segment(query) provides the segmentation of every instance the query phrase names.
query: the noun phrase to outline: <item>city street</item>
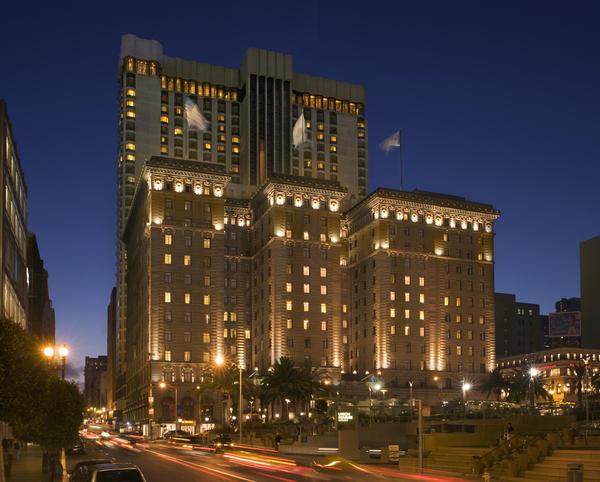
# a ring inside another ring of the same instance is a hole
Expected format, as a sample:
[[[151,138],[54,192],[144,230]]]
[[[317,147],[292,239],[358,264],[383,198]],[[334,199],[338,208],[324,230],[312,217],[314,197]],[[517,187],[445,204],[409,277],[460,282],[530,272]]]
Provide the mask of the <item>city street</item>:
[[[311,458],[305,456],[301,460],[284,455],[236,450],[222,454],[216,454],[183,446],[178,446],[165,443],[139,444],[135,447],[112,441],[99,441],[86,440],[86,455],[69,457],[68,464],[69,470],[78,462],[87,459],[110,458],[118,462],[127,462],[136,464],[141,468],[148,482],[190,482],[219,480],[228,481],[294,481],[307,480],[330,481],[365,480],[380,480],[389,479],[401,481],[412,481],[416,480],[446,482],[459,481],[463,479],[431,475],[400,474],[393,465],[359,465],[328,459],[319,461],[328,468],[317,470],[310,467]]]

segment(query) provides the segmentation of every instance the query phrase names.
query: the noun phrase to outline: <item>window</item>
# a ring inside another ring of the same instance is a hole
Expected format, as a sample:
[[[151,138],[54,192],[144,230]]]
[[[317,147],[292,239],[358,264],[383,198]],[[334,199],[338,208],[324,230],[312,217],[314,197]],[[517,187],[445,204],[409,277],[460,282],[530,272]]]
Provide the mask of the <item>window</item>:
[[[419,303],[423,304],[424,302],[425,304],[425,296],[422,292],[420,295],[419,293]]]
[[[210,333],[203,333],[203,343],[208,344],[210,343]]]
[[[303,239],[305,240],[309,240],[310,238],[309,232],[308,231],[304,231],[303,234]]]
[[[459,307],[462,305],[462,301],[461,297],[457,297],[456,300],[456,306]]]
[[[444,298],[444,306],[448,306],[449,304],[449,297],[447,296],[445,297]]]
[[[172,243],[172,235],[170,234],[165,234],[164,239],[164,244],[167,245],[171,245]]]
[[[425,335],[425,329],[424,327],[420,327],[419,330],[419,336],[424,337]]]
[[[288,282],[287,284],[286,282],[286,291],[287,293],[291,293],[292,291],[292,283]]]
[[[396,292],[394,291],[390,291],[389,293],[389,297],[390,301],[395,301],[396,299]]]
[[[191,302],[191,294],[189,293],[184,293],[184,303],[186,304],[190,304]]]
[[[410,294],[409,292],[405,292],[404,295],[404,301],[406,302],[410,302]]]
[[[421,310],[420,312],[419,310],[419,319],[421,320],[425,320],[425,311]]]
[[[320,270],[320,277],[325,278],[327,275],[327,269],[325,267],[321,267]]]
[[[310,274],[310,267],[308,266],[303,266],[303,275],[305,276],[309,276]]]
[[[170,284],[172,281],[172,273],[170,272],[165,272],[164,275],[164,280],[166,284]]]
[[[165,253],[164,258],[164,264],[170,265],[172,262],[172,255],[169,253]]]
[[[390,325],[390,333],[391,335],[395,335],[396,333],[396,326],[394,325]]]
[[[327,307],[325,303],[321,303],[320,306],[320,310],[322,314],[327,313]]]
[[[307,294],[311,293],[310,292],[310,284],[308,283],[304,283],[303,286],[303,292]]]
[[[461,356],[462,356],[462,346],[458,345],[457,347],[456,345],[456,355]]]
[[[210,294],[205,294],[203,297],[203,304],[206,305],[210,305]]]
[[[190,274],[185,274],[184,277],[184,284],[189,285],[191,285],[192,281],[192,278]]]
[[[208,249],[211,247],[211,239],[209,238],[203,238],[203,248]]]
[[[304,303],[303,301],[303,310],[304,312],[308,312],[310,309],[310,303],[305,301]]]
[[[165,350],[165,352],[164,357],[165,361],[171,361],[172,359],[171,355],[171,351],[169,350]]]
[[[190,266],[191,264],[191,255],[184,255],[183,262],[184,266]]]
[[[287,300],[286,303],[286,310],[288,311],[292,311],[293,307],[293,304],[291,300]]]
[[[327,295],[327,286],[325,285],[320,285],[320,291],[321,295]]]
[[[287,319],[286,321],[286,325],[287,329],[292,329],[293,327],[293,323],[292,319]]]
[[[405,309],[404,311],[404,315],[405,319],[409,319],[410,317],[410,311],[409,309]]]
[[[187,331],[185,332],[184,333],[184,342],[188,342],[188,343],[192,341],[192,336],[191,332]]]
[[[411,279],[410,275],[405,275],[404,280],[404,284],[406,285],[410,285]]]
[[[168,292],[168,291],[164,293],[164,299],[165,303],[171,303],[171,292]]]
[[[303,329],[305,330],[309,330],[310,328],[310,321],[306,319],[304,320],[303,321]]]
[[[419,277],[419,286],[425,286],[425,278],[423,277]]]
[[[406,336],[410,336],[410,326],[406,325],[408,326],[404,326],[404,335]]]
[[[186,362],[190,362],[191,360],[191,352],[189,351],[184,351],[184,361]]]
[[[206,275],[208,276],[204,276],[204,287],[210,287],[211,285],[211,280],[210,276]]]

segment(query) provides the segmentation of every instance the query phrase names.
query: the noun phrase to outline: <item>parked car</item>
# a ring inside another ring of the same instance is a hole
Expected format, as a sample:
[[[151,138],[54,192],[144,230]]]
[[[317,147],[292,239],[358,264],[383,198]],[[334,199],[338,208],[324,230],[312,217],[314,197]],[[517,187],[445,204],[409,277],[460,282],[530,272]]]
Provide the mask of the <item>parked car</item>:
[[[67,454],[74,455],[81,454],[85,454],[85,448],[83,442],[79,437],[74,444],[66,450]]]
[[[96,465],[92,467],[92,474],[90,482],[146,482],[146,480],[140,469],[136,465],[128,463],[112,463],[110,464],[106,464]]]
[[[180,430],[172,430],[164,433],[163,436],[164,439],[183,438],[189,439],[192,435],[188,432]]]
[[[111,464],[113,461],[110,459],[91,459],[80,462],[76,464],[72,471],[69,471],[69,482],[89,482],[91,478],[92,470],[93,465],[107,464]]]

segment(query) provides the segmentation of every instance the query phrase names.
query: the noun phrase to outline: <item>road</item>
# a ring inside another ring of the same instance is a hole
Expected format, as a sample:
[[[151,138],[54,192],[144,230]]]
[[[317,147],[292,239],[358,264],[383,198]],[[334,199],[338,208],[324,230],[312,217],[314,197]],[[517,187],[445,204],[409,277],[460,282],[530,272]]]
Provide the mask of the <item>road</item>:
[[[193,450],[189,447],[164,443],[137,444],[134,448],[128,444],[115,441],[85,440],[86,454],[68,457],[68,468],[71,469],[78,461],[99,458],[110,458],[117,462],[127,462],[136,464],[141,468],[148,482],[191,482],[208,481],[255,482],[334,481],[380,481],[388,479],[396,481],[413,481],[417,480],[441,482],[460,481],[464,479],[428,475],[402,474],[393,465],[359,465],[331,459],[321,461],[323,465],[330,465],[315,471],[310,465],[310,458],[300,459],[270,452],[252,452],[238,449],[219,454],[201,450]]]

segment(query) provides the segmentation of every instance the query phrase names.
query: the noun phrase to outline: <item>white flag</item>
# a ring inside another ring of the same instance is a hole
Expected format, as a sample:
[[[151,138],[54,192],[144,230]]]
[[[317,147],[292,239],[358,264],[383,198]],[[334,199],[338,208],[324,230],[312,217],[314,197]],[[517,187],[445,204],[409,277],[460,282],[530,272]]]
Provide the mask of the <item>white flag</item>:
[[[202,114],[197,104],[190,98],[186,96],[185,99],[185,117],[188,125],[188,129],[203,132],[207,131],[210,125],[206,118]]]
[[[385,151],[386,153],[396,147],[400,147],[400,131],[396,131],[390,136],[386,139],[380,144],[381,149]]]
[[[308,141],[308,133],[307,133],[305,120],[303,112],[302,112],[294,125],[293,130],[293,147],[297,148],[303,144]]]

